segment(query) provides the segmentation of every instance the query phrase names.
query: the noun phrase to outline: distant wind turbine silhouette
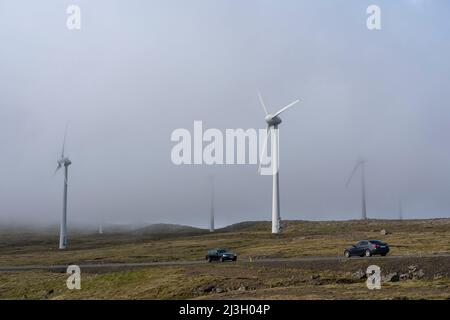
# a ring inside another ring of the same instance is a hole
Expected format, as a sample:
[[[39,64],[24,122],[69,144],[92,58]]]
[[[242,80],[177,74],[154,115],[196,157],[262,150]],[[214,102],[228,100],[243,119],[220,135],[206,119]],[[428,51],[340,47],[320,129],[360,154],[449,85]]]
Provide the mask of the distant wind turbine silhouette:
[[[361,167],[361,219],[366,220],[367,218],[366,197],[366,191],[365,170],[365,165],[366,161],[363,159],[359,159],[356,164],[346,184],[346,187],[348,187],[354,176],[359,167],[360,169]]]
[[[62,150],[60,159],[57,162],[57,167],[55,171],[55,175],[64,165],[64,182],[63,203],[63,207],[62,218],[60,228],[60,232],[59,249],[67,249],[67,200],[68,178],[68,168],[72,163],[69,158],[65,156],[65,146],[66,142],[67,130],[68,126],[66,124],[66,127],[63,142]]]
[[[215,196],[214,181],[214,177],[212,176],[210,177],[211,189],[211,201],[210,206],[211,204],[210,211],[210,232],[214,232],[215,228],[214,222],[215,224],[214,218],[215,210],[214,205],[215,205],[214,201]]]
[[[398,207],[399,213],[399,220],[403,220],[403,207],[402,200],[399,200],[399,209]]]

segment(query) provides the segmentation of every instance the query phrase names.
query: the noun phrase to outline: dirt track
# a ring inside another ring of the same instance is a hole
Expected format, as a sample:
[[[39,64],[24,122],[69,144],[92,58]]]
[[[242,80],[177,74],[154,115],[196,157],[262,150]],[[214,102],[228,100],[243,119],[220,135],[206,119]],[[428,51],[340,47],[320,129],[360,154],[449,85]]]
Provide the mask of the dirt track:
[[[305,269],[326,270],[355,271],[355,267],[366,267],[371,264],[375,264],[379,266],[386,272],[406,272],[408,265],[415,264],[419,264],[426,274],[433,275],[438,273],[447,275],[450,274],[450,254],[439,254],[441,255],[390,256],[382,257],[376,256],[368,258],[363,258],[355,257],[348,259],[343,257],[329,256],[305,257],[293,258],[247,259],[238,261],[237,264],[242,265],[253,264],[271,267],[305,268]],[[180,261],[129,263],[79,264],[80,268],[84,270],[89,269],[96,271],[118,269],[131,269],[156,266],[172,266],[203,265],[207,263],[203,260],[198,261]],[[28,265],[26,266],[6,266],[0,267],[0,272],[14,272],[34,270],[42,270],[65,271],[68,265]]]

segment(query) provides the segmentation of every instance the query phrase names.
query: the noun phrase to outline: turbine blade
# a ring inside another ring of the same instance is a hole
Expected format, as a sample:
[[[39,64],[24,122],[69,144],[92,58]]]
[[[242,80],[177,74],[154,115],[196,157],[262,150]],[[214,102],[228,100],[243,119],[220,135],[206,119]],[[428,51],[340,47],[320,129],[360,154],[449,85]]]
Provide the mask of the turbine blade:
[[[286,110],[296,104],[300,102],[300,99],[297,100],[284,107],[274,114],[273,117],[275,117],[279,115]]]
[[[63,167],[60,165],[62,164],[58,162],[58,164],[56,170],[54,171],[54,175],[56,175],[56,174],[61,167]]]
[[[358,161],[355,166],[351,174],[350,175],[350,176],[346,183],[346,188],[348,187],[353,178],[353,177],[355,174],[357,170],[362,163],[361,161]]]
[[[263,99],[261,94],[258,90],[258,97],[265,113],[267,115],[268,115],[268,111]]]
[[[267,126],[266,133],[266,138],[264,142],[263,148],[259,159],[258,173],[260,173],[261,172],[262,158],[266,152],[268,141],[269,137],[271,133],[270,128],[271,127]]]
[[[65,129],[64,137],[63,142],[62,149],[61,158],[64,158],[64,154],[65,148],[66,139],[68,127],[68,123],[67,122]]]

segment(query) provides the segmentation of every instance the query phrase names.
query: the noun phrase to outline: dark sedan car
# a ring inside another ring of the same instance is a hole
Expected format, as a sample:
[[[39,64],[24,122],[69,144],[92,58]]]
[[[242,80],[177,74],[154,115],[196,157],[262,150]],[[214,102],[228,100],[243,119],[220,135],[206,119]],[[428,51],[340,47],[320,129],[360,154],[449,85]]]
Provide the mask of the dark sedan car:
[[[236,254],[225,249],[211,249],[210,251],[209,249],[205,258],[209,262],[216,260],[223,262],[227,260],[231,261],[235,261],[238,259],[237,258]]]
[[[379,254],[379,255],[384,256],[389,252],[389,247],[387,243],[384,243],[378,240],[363,240],[349,248],[345,249],[344,254],[347,258],[354,256],[364,256],[368,257]]]

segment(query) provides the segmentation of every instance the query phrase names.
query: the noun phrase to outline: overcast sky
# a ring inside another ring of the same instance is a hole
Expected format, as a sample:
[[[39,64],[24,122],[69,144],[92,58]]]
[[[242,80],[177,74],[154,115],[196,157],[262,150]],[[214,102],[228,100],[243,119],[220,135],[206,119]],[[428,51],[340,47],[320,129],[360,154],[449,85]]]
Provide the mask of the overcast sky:
[[[447,0],[345,1],[192,0],[130,1],[103,0],[39,1],[0,0],[0,224],[29,221],[41,224],[58,224],[61,216],[63,180],[62,172],[53,177],[60,151],[66,122],[70,121],[66,151],[73,163],[69,171],[69,224],[88,223],[95,225],[103,218],[107,223],[178,223],[207,227],[209,210],[208,175],[214,175],[216,183],[216,222],[218,226],[246,220],[271,220],[271,176],[258,176],[256,165],[176,166],[171,162],[171,132],[179,127],[193,130],[193,120],[202,120],[204,128],[265,128],[264,115],[256,95],[259,88],[272,112],[298,98],[304,101],[283,114],[280,129],[280,186],[282,219],[352,219],[360,217],[360,186],[357,178],[345,189],[345,183],[358,157],[367,159],[367,204],[369,218],[397,218],[398,204],[402,198],[405,218],[449,217],[450,207],[450,18],[450,4]],[[377,3],[381,9],[381,30],[369,31],[366,26],[366,7]],[[68,31],[66,7],[75,3],[81,7],[81,30]]]

